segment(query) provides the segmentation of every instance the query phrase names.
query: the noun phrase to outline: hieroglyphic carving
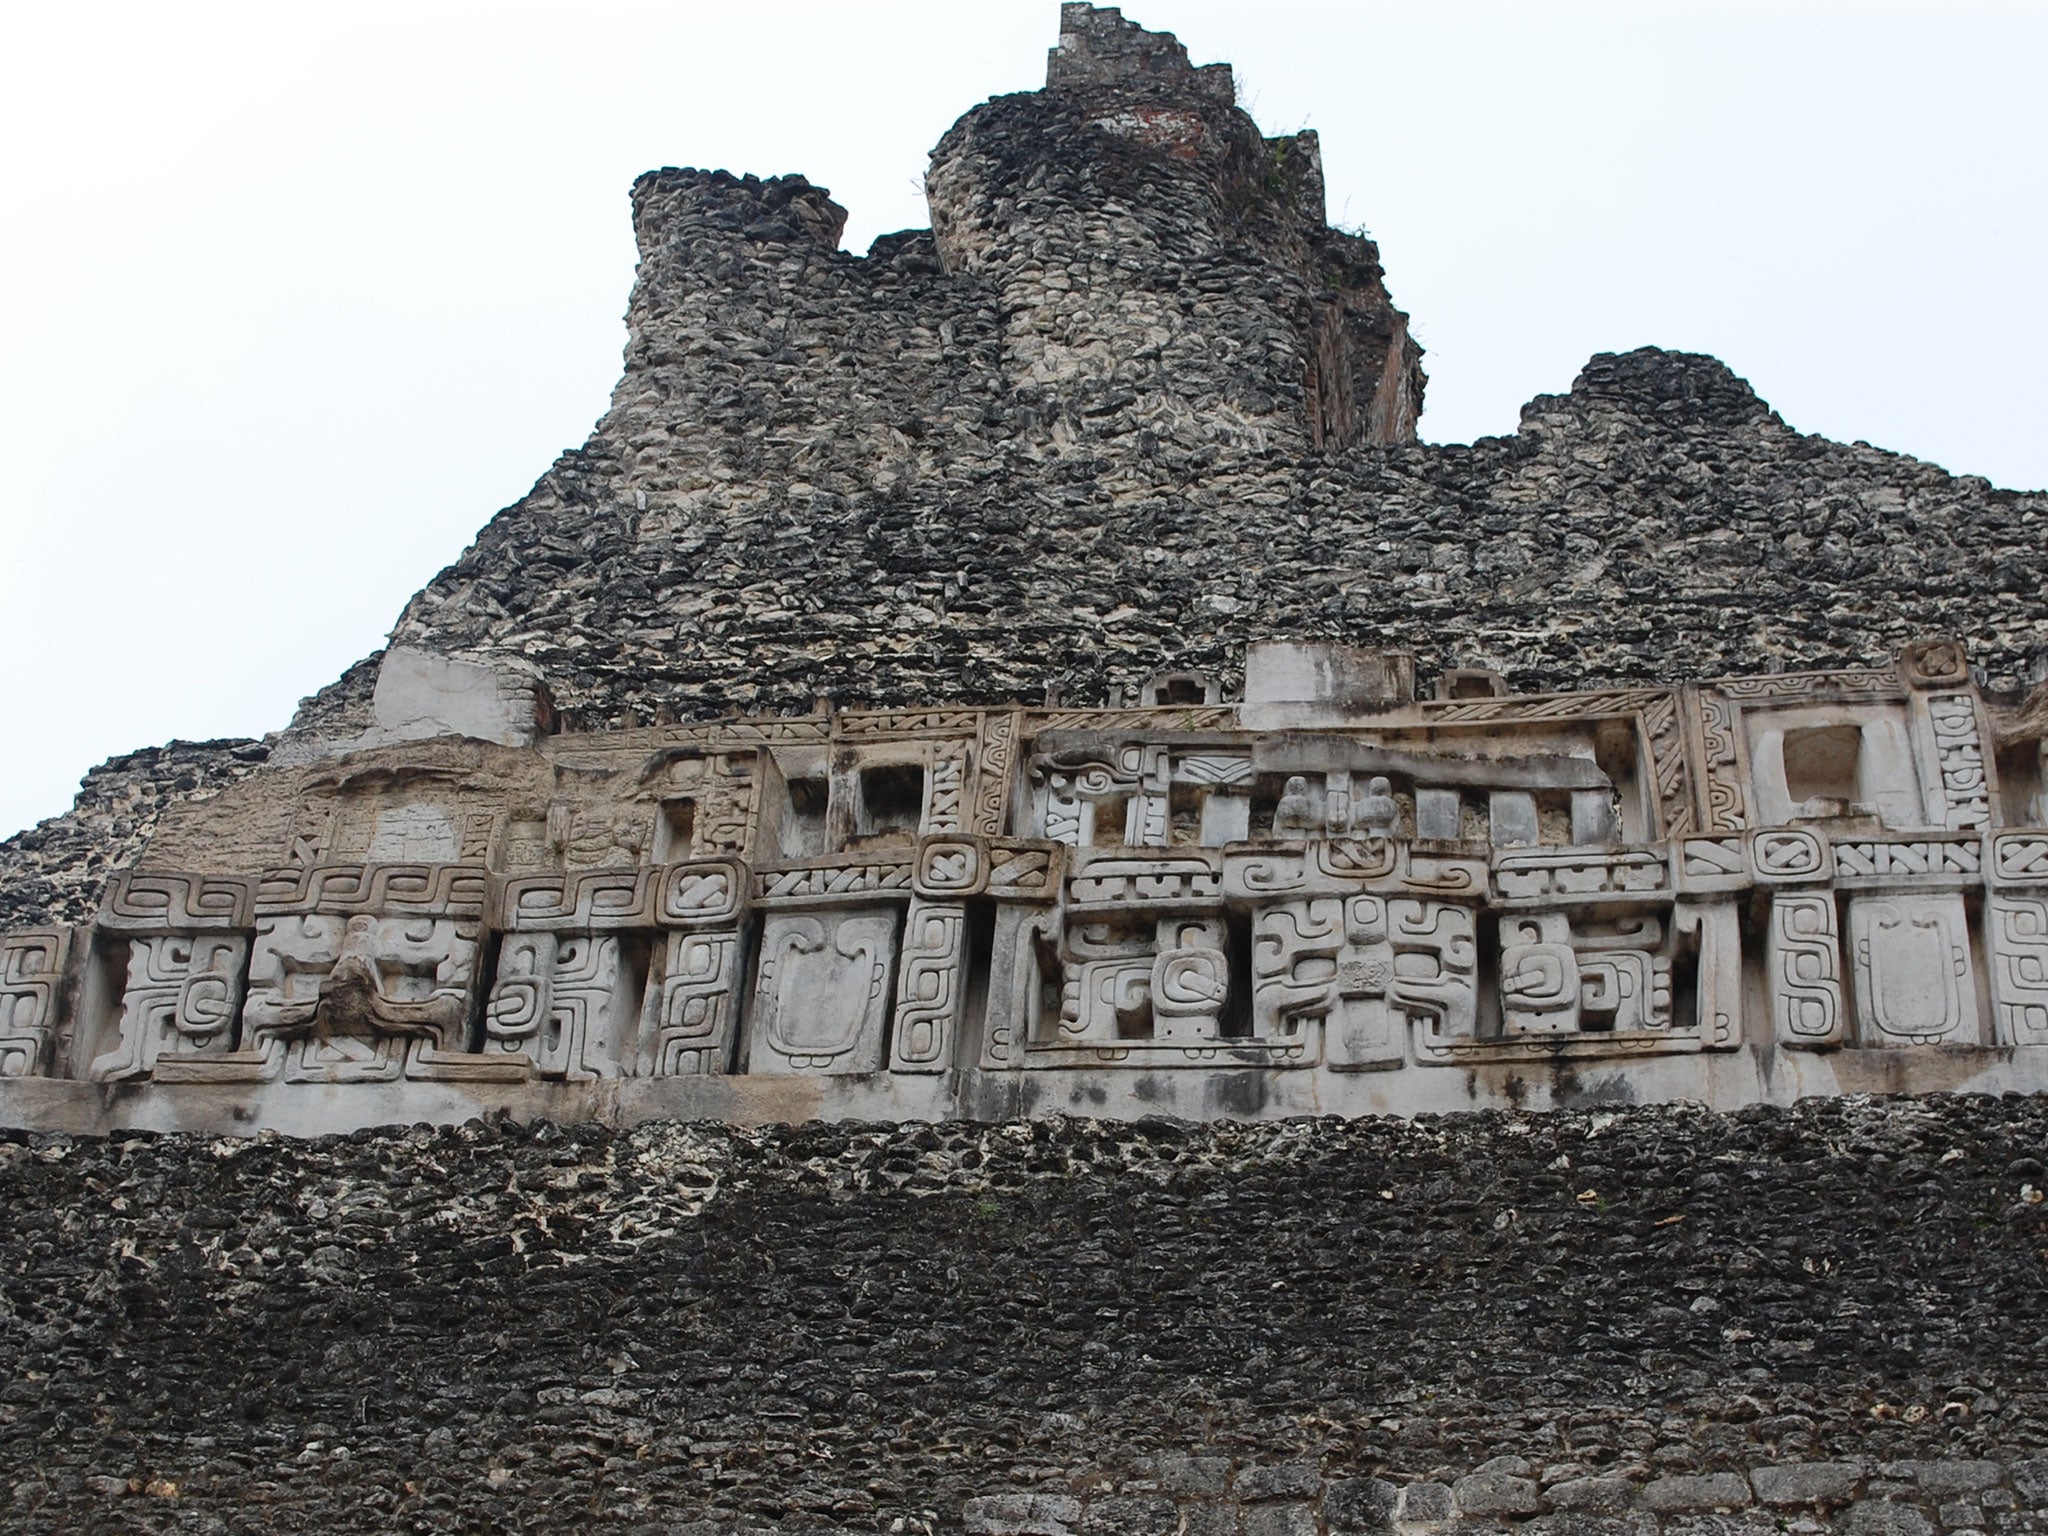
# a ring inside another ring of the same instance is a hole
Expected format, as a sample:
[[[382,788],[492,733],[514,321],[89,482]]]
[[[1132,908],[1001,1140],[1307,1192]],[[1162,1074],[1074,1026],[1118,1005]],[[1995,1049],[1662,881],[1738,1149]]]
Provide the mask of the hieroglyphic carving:
[[[109,884],[97,922],[104,931],[126,933],[190,933],[244,929],[250,927],[254,890],[253,882],[243,879],[193,874],[130,870],[116,875]]]
[[[655,912],[656,923],[663,927],[693,927],[726,926],[736,922],[748,899],[750,880],[745,866],[734,860],[702,859],[666,866],[661,872]]]
[[[1966,693],[1929,696],[1926,707],[1934,736],[1946,815],[1944,824],[1953,829],[1980,828],[1989,823],[1989,787],[1974,698]]]
[[[764,928],[755,999],[751,1072],[865,1073],[879,1070],[884,1062],[885,1032],[896,953],[896,914],[891,908],[770,913]]]
[[[1725,698],[1710,691],[1695,692],[1704,774],[1701,784],[1702,813],[1699,830],[1709,833],[1744,830],[1750,823],[1733,709]]]
[[[967,747],[963,741],[941,741],[933,745],[927,788],[927,799],[923,825],[925,830],[935,832],[956,832],[964,829],[966,817]]]
[[[899,893],[908,894],[913,884],[914,865],[906,859],[865,859],[761,871],[756,877],[756,895],[764,904],[785,906],[844,902],[845,898]]]
[[[1795,1048],[1819,1048],[1842,1044],[1846,1032],[1835,898],[1829,893],[1780,892],[1772,895],[1766,951],[1767,983],[1776,1035],[1779,1043]]]
[[[1990,883],[2001,888],[2011,887],[2048,889],[2048,835],[2038,831],[2005,831],[1992,834],[1986,872]]]
[[[505,1057],[530,1066],[536,1077],[567,1081],[588,1081],[620,1075],[626,1009],[630,1007],[623,984],[620,938],[615,934],[565,934],[538,932],[507,935],[501,947],[497,980],[487,1004],[482,1049],[486,1057]]]
[[[1986,918],[1990,954],[1991,992],[1997,1030],[1995,1043],[2003,1045],[2048,1045],[2048,896],[2000,891],[1987,897]]]
[[[674,931],[663,938],[652,966],[636,1070],[643,1077],[693,1075],[726,1072],[730,1066],[740,973],[741,937],[737,931]]]
[[[989,875],[989,858],[980,839],[961,835],[928,837],[918,847],[912,885],[919,895],[933,898],[956,899],[978,894],[986,887]]]
[[[1967,686],[1970,678],[1967,650],[1960,641],[1949,637],[1938,637],[1911,642],[1900,649],[1897,658],[1899,672],[1909,686],[1918,689],[1954,689]]]
[[[1492,874],[1502,902],[1513,902],[1599,896],[1652,897],[1669,894],[1669,859],[1661,851],[1634,849],[1554,851],[1502,851],[1494,856]]]
[[[1748,835],[1750,866],[1758,883],[1776,885],[1825,882],[1833,870],[1826,837],[1809,828],[1773,828],[1755,831]]]
[[[1958,893],[1922,893],[1902,895],[1858,895],[1848,903],[1858,1043],[1868,1046],[1892,1044],[1978,1043],[1978,1016],[1974,989],[1970,983],[1970,959],[1963,899]]]
[[[991,836],[1001,835],[1008,827],[1008,812],[1020,718],[1016,712],[992,712],[982,715],[973,803],[965,830]]]
[[[1035,845],[1013,841],[992,841],[988,846],[988,872],[985,889],[991,896],[1016,900],[1050,900],[1057,894],[1064,869],[1062,845]]]
[[[0,1078],[39,1075],[47,1066],[47,1049],[58,1024],[58,1006],[71,937],[69,928],[20,929],[0,934]]]
[[[913,899],[906,918],[890,1055],[890,1069],[903,1072],[940,1072],[952,1065],[966,1004],[966,908],[958,902],[920,899]]]
[[[1976,883],[1982,868],[1981,845],[1976,839],[1958,840],[1929,839],[1910,841],[1846,840],[1833,843],[1835,873],[1839,882],[1854,883],[1865,880],[1918,876],[1949,883]]]
[[[1676,839],[1672,845],[1677,889],[1690,893],[1731,892],[1747,888],[1753,883],[1744,839],[1738,835]]]
[[[117,1044],[91,1062],[87,1074],[96,1081],[116,1081],[151,1075],[163,1057],[223,1058],[233,1051],[249,941],[239,933],[212,932],[195,935],[138,936],[131,940]]]

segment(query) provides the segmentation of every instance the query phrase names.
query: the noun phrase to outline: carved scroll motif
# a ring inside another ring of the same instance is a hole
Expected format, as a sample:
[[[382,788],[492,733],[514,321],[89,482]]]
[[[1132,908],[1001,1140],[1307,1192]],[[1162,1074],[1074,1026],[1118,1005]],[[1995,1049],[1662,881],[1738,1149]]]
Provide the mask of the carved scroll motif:
[[[1792,1048],[1820,1048],[1842,1044],[1845,1035],[1841,964],[1835,902],[1832,895],[1782,892],[1772,896],[1766,954],[1768,987],[1777,1039]]]
[[[890,1056],[891,1070],[906,1072],[941,1072],[951,1067],[966,1005],[966,908],[958,903],[928,901],[921,898],[913,901],[907,913]]]
[[[20,929],[0,934],[0,1078],[40,1075],[47,1067],[48,1046],[58,1022],[58,1002],[71,939],[69,928]]]
[[[1702,785],[1703,801],[1700,830],[1707,833],[1741,831],[1750,824],[1732,706],[1726,699],[1708,691],[1698,694],[1698,710],[1705,775]]]
[[[681,931],[666,935],[653,965],[636,1072],[643,1077],[693,1075],[728,1071],[732,1055],[735,1008],[740,980],[741,939],[737,931]]]
[[[1573,1032],[1579,1029],[1581,981],[1578,958],[1572,946],[1569,920],[1560,913],[1537,913],[1503,918],[1501,925],[1501,993],[1504,1029],[1511,1034],[1538,1032]]]
[[[947,741],[935,744],[931,761],[923,826],[925,830],[933,832],[956,832],[964,830],[967,813],[967,748],[964,742]]]
[[[871,910],[771,913],[764,928],[756,994],[751,1071],[777,1073],[862,1073],[880,1070],[884,1062],[885,1032],[896,953],[896,915],[891,910]]]
[[[474,865],[383,865],[345,864],[285,868],[266,872],[259,880],[252,909],[257,917],[286,913],[364,914],[481,917],[486,904],[488,877],[483,867]]]
[[[567,1081],[591,1081],[620,1075],[622,1038],[627,1020],[619,1012],[627,1006],[619,938],[614,934],[508,934],[501,948],[498,977],[486,1008],[483,1053],[528,1064],[536,1077]]]
[[[1927,699],[1928,716],[1933,729],[1946,811],[1945,825],[1953,829],[1980,828],[1989,823],[1989,788],[1974,699],[1968,694],[1934,695]]]
[[[321,912],[259,917],[251,956],[242,1046],[233,1065],[250,1067],[260,1077],[282,1076],[283,1081],[337,1083],[422,1078],[499,1078],[524,1074],[516,1065],[490,1062],[462,1049],[478,947],[476,923],[446,917],[350,915]],[[171,1063],[160,1059],[158,1077]]]
[[[1866,1045],[1903,1044],[1978,1043],[1976,996],[1970,982],[1969,944],[1962,897],[1958,894],[1917,894],[1896,896],[1859,895],[1849,903],[1849,927],[1854,966],[1854,992],[1859,1043]]]
[[[1929,839],[1916,841],[1838,841],[1832,846],[1837,880],[1850,881],[1907,877],[1926,877],[1947,882],[1975,884],[1982,871],[1981,846],[1978,841]]]
[[[224,1060],[234,1049],[249,941],[238,932],[138,937],[131,940],[117,1044],[90,1064],[88,1075],[96,1081],[118,1081],[152,1075],[165,1057]]]
[[[1391,900],[1388,904],[1389,935],[1394,955],[1394,974],[1388,995],[1391,1004],[1413,1029],[1418,1058],[1426,1063],[1448,1060],[1447,1046],[1472,1039],[1476,1030],[1477,998],[1477,947],[1475,915],[1469,908],[1433,901]]]
[[[998,836],[1008,830],[1008,813],[1019,719],[1017,714],[1010,712],[990,712],[982,717],[973,803],[964,829],[990,836]]]
[[[111,880],[98,920],[100,928],[110,932],[163,934],[247,929],[250,925],[254,894],[254,883],[243,879],[182,873],[124,871]]]
[[[2048,1045],[2048,896],[1999,892],[1988,897],[1986,919],[1989,939],[1992,997],[1997,1023],[1997,1043],[2005,1045]]]

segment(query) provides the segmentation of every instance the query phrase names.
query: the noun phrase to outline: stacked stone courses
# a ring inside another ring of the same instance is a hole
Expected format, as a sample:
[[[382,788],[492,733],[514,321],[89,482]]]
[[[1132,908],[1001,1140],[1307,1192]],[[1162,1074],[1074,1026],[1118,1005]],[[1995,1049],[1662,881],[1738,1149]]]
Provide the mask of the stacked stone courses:
[[[414,1127],[311,1140],[13,1135],[0,1145],[0,1192],[14,1238],[0,1255],[0,1440],[9,1530],[802,1532],[866,1531],[1599,1536],[1917,1535],[2040,1531],[2048,1519],[2042,1100],[1832,1100],[1723,1116],[1691,1108],[1208,1127],[1062,1120],[1029,1125]]]

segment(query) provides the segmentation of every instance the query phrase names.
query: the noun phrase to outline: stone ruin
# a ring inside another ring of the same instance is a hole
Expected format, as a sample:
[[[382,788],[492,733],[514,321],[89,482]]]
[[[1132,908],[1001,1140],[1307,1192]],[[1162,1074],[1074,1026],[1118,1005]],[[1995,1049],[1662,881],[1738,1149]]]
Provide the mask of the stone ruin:
[[[1415,443],[1423,371],[1370,240],[1326,225],[1315,135],[1263,138],[1235,102],[1230,73],[1105,10],[1068,4],[1045,90],[976,107],[933,151],[931,226],[840,253],[841,211],[805,180],[661,170],[633,189],[640,252],[625,376],[599,429],[406,608],[391,643],[264,742],[173,747],[101,769],[72,814],[11,841],[0,870],[0,1122],[44,1129],[333,1130],[504,1113],[559,1121],[1280,1117],[1686,1099],[1727,1107],[1854,1092],[2048,1088],[2048,706],[2024,689],[2048,654],[2041,531],[2048,505],[1874,451],[1799,437],[1712,360],[1652,352],[1596,359],[1570,396],[1533,403],[1516,438],[1441,449]]]

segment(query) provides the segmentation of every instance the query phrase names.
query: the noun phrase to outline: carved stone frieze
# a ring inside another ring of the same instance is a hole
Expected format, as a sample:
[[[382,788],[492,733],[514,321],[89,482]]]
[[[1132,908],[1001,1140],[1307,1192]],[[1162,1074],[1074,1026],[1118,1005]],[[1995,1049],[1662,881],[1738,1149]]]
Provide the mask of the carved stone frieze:
[[[19,929],[0,934],[0,1077],[38,1076],[44,1069],[48,1050],[59,1023],[59,998],[71,945],[71,931],[63,928]]]
[[[1961,895],[1952,893],[1863,894],[1852,897],[1848,905],[1849,942],[1853,965],[1855,1015],[1858,1043],[1866,1045],[1977,1044],[1979,1027],[1976,996],[1971,974],[1968,927]]]
[[[2039,794],[2024,761],[2012,770],[2025,806],[2007,805],[1983,746],[1998,718],[1938,656],[1875,671],[1559,695],[1382,701],[1367,720],[1248,732],[1234,709],[852,711],[798,722],[598,733],[565,746],[444,748],[431,772],[407,778],[384,747],[349,768],[291,777],[268,810],[248,783],[194,810],[172,846],[232,849],[239,864],[123,870],[109,884],[80,965],[63,930],[10,935],[0,993],[0,1075],[59,1073],[155,1093],[190,1083],[470,1083],[645,1084],[696,1077],[901,1078],[893,1093],[950,1095],[1019,1072],[1145,1072],[1274,1071],[1320,1095],[1388,1093],[1415,1067],[1513,1068],[1774,1047],[1854,1051],[2048,1047],[2048,830],[2026,825]],[[431,850],[461,859],[349,860],[350,850]],[[1036,1075],[1004,1091],[1083,1093]]]

